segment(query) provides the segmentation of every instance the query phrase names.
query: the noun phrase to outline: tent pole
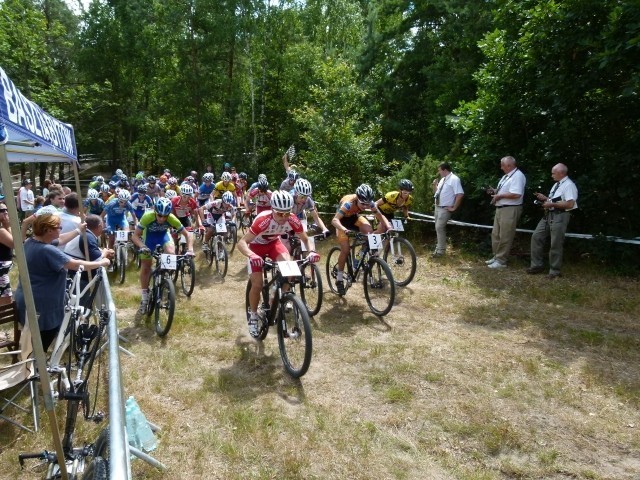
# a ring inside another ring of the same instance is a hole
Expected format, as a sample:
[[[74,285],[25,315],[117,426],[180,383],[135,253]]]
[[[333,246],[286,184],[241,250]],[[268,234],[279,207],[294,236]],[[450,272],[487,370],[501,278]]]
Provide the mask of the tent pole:
[[[24,246],[20,241],[20,235],[14,234],[14,246],[16,261],[18,265],[20,279],[25,299],[27,313],[25,321],[25,327],[30,329],[33,350],[39,374],[45,408],[48,414],[62,480],[68,480],[65,458],[59,430],[55,412],[55,408],[45,356],[40,335],[38,322],[32,320],[37,318],[33,294],[25,254]],[[11,226],[13,232],[20,232],[20,226],[18,218],[17,206],[11,180],[11,174],[5,146],[0,146],[0,176],[3,180],[3,184],[9,187],[4,190]]]

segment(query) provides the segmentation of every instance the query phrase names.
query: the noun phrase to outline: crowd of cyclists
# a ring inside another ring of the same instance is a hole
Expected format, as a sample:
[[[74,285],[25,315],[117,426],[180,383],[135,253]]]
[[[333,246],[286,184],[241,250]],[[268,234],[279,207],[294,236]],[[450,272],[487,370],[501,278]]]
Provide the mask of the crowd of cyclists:
[[[140,313],[147,310],[152,253],[159,244],[165,253],[175,254],[178,236],[183,236],[186,243],[186,255],[194,255],[194,231],[201,234],[203,252],[208,248],[208,241],[216,232],[216,222],[244,222],[247,227],[246,233],[238,242],[238,251],[248,257],[251,285],[248,325],[251,336],[256,334],[259,296],[262,286],[262,266],[266,256],[277,261],[289,259],[290,247],[288,239],[292,234],[298,236],[304,245],[308,261],[313,264],[321,258],[316,252],[313,236],[306,236],[307,217],[311,217],[313,223],[324,236],[329,236],[329,230],[319,215],[312,196],[313,190],[311,183],[292,168],[287,152],[283,158],[286,175],[273,192],[265,174],[259,174],[255,183],[249,184],[248,175],[227,164],[217,181],[212,172],[204,173],[200,179],[195,170],[179,180],[168,168],[160,175],[149,175],[139,172],[130,177],[121,169],[117,169],[111,178],[96,176],[91,181],[83,204],[84,213],[101,216],[104,224],[105,247],[113,250],[116,232],[122,230],[132,232],[131,241],[140,250],[141,266],[139,279],[141,292]],[[389,221],[397,211],[407,217],[412,198],[413,184],[408,180],[401,180],[398,191],[388,193],[376,201],[373,189],[367,184],[360,185],[355,192],[342,198],[331,224],[335,229],[341,250],[339,260],[336,286],[340,295],[345,295],[343,279],[345,261],[349,252],[348,231],[356,230],[366,234],[374,231],[363,212],[368,211],[377,217],[378,225],[375,232],[384,232],[393,228]]]

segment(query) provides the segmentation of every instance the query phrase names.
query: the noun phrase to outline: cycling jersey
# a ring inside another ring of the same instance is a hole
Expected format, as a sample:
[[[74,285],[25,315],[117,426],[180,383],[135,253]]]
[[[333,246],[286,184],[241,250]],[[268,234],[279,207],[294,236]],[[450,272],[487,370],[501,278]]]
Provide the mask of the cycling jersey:
[[[180,187],[176,184],[177,185],[167,185],[165,188],[165,192],[170,190],[174,190],[179,196],[181,193]]]
[[[269,189],[267,192],[262,192],[257,188],[250,190],[248,195],[249,199],[256,203],[257,208],[257,212],[260,213],[271,208],[270,203],[272,193]]]
[[[146,210],[151,209],[153,205],[153,201],[149,195],[144,195],[136,194],[132,196],[130,202],[134,210],[134,212],[138,220],[142,217]]]
[[[229,191],[235,194],[236,187],[234,186],[236,185],[231,182],[227,182],[226,186],[223,181],[219,181],[215,186],[214,191],[214,195],[219,196],[220,196],[227,191]]]
[[[173,197],[171,201],[174,213],[178,218],[186,217],[190,217],[192,213],[198,208],[196,201],[192,197],[188,198],[186,205],[182,203],[182,197]]]
[[[265,211],[257,215],[249,230],[256,237],[250,244],[266,245],[279,240],[281,235],[286,234],[290,232],[299,233],[303,232],[303,227],[300,219],[293,214],[290,214],[288,221],[282,225],[278,224],[273,218],[271,211]]]
[[[292,192],[294,200],[292,211],[297,217],[301,219],[305,218],[305,211],[314,211],[316,207],[315,208],[315,203],[310,196],[301,202],[294,189]]]
[[[176,216],[170,213],[165,222],[161,223],[157,223],[156,212],[154,211],[147,211],[141,218],[136,228],[142,232],[142,239],[146,247],[153,251],[157,245],[164,245],[168,242],[172,241],[168,231],[171,228],[175,229],[177,232],[181,232],[184,227]]]
[[[153,185],[149,183],[147,183],[147,195],[148,195],[152,198],[156,198],[160,196],[160,194],[163,190],[163,188],[157,183],[153,183]]]
[[[404,208],[408,208],[412,205],[413,199],[412,195],[409,195],[405,202],[402,205],[398,206],[397,201],[400,194],[399,190],[386,193],[383,198],[383,202],[379,205],[379,209],[385,214],[393,214],[397,210]]]
[[[94,200],[86,199],[83,202],[83,206],[88,209],[88,213],[93,214],[100,215],[105,207],[105,203],[102,199],[98,198],[99,199],[92,199]]]
[[[113,232],[119,228],[124,228],[128,223],[126,219],[126,213],[129,212],[133,215],[135,215],[134,210],[128,200],[122,207],[118,198],[114,198],[106,203],[104,210],[106,212],[107,222],[107,229],[109,233]]]
[[[207,183],[203,182],[200,186],[198,190],[198,202],[200,206],[204,205],[209,198],[211,194],[215,188],[215,184],[212,182]]]
[[[295,185],[295,181],[291,181],[287,178],[281,182],[280,186],[280,190],[286,191],[289,192],[293,189]]]

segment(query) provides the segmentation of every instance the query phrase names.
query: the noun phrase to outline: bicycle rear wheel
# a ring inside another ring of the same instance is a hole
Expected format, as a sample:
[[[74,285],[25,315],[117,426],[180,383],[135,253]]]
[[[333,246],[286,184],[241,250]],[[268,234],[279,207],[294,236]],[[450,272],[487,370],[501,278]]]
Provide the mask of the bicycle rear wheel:
[[[267,335],[269,325],[265,318],[261,320],[259,333],[256,337],[252,337],[257,340],[261,341],[265,339]],[[247,284],[245,295],[245,310],[247,323],[250,317],[251,308],[250,310],[249,294],[252,284],[250,279]]]
[[[223,240],[216,235],[214,242],[214,248],[211,253],[215,258],[215,263],[216,273],[221,277],[225,277],[227,272],[228,266],[228,254]]]
[[[310,365],[312,354],[312,338],[311,327],[307,309],[301,300],[292,292],[284,293],[279,305],[278,325],[277,329],[279,349],[286,371],[294,378],[299,378],[306,373]]]
[[[338,269],[338,258],[340,254],[340,247],[332,247],[327,256],[326,267],[326,272],[327,282],[331,291],[336,294],[338,293],[337,289],[335,285]]]
[[[322,303],[323,287],[321,275],[319,267],[315,264],[306,264],[301,268],[302,278],[300,292],[300,296],[307,309],[309,316],[315,316],[320,310]]]
[[[163,276],[158,290],[158,298],[156,299],[155,312],[155,329],[158,336],[163,337],[167,335],[171,327],[173,319],[175,307],[175,288],[173,283],[168,276]]]
[[[194,261],[192,257],[186,257],[188,258],[183,258],[180,271],[180,277],[181,285],[183,293],[187,296],[191,296],[193,292],[195,285],[195,265]]]
[[[415,275],[417,266],[417,258],[415,250],[411,244],[407,239],[400,237],[396,237],[388,242],[384,250],[384,259],[389,266],[392,272],[394,280],[397,286],[407,286],[413,279]],[[393,241],[393,249],[390,247]]]
[[[376,257],[371,257],[365,270],[363,281],[366,301],[371,311],[377,316],[383,316],[389,313],[395,300],[395,283],[391,270],[384,260]]]
[[[100,434],[93,446],[93,459],[83,474],[83,480],[107,480],[109,477],[109,438],[110,434],[107,426]]]

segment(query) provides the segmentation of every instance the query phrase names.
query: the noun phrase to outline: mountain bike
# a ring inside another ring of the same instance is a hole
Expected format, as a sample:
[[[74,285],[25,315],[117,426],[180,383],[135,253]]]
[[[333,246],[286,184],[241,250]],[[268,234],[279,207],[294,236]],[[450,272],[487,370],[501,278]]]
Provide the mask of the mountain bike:
[[[225,244],[224,236],[227,231],[225,220],[217,222],[213,226],[216,230],[216,234],[210,237],[210,238],[205,249],[203,249],[207,263],[210,267],[215,261],[215,269],[217,274],[221,277],[225,277],[228,269],[228,253]]]
[[[224,239],[229,256],[233,252],[237,243],[238,237],[237,226],[235,221],[226,221],[227,232]]]
[[[300,296],[308,311],[310,318],[319,313],[322,305],[323,293],[323,284],[320,269],[316,264],[307,263],[300,266],[302,275],[300,285]],[[293,235],[289,235],[289,242],[291,249],[291,256],[292,260],[302,260],[305,252],[299,237]],[[313,235],[314,241],[321,241],[326,238],[324,234],[317,234]],[[309,226],[308,232],[315,229],[313,224]]]
[[[91,443],[76,448],[73,443],[78,414],[81,408],[85,419],[99,423],[106,417],[102,411],[96,412],[96,403],[99,384],[101,362],[99,357],[100,343],[110,319],[110,313],[104,305],[97,309],[98,324],[88,322],[89,315],[79,313],[85,310],[79,304],[80,296],[79,277],[82,270],[80,269],[72,282],[72,292],[67,302],[67,310],[74,313],[60,333],[48,370],[57,380],[55,393],[58,399],[67,401],[67,407],[62,448],[64,455],[64,462],[69,479],[79,479],[81,474],[85,472],[84,478],[108,478],[99,476],[89,477],[85,471],[86,460],[93,455],[94,449]],[[48,464],[45,479],[61,479],[60,462],[56,453],[45,451],[36,453],[19,454],[19,462],[22,468],[26,459],[38,459]],[[90,403],[89,378],[95,378],[96,382],[94,403],[92,408]],[[62,367],[56,362],[56,358],[61,360],[64,351],[68,352],[66,364]],[[98,371],[92,376],[94,364],[98,358]],[[99,271],[93,281],[99,281],[101,273]]]
[[[243,235],[247,232],[252,223],[256,216],[255,211],[255,205],[253,202],[249,202],[253,207],[252,211],[247,210],[247,207],[242,208],[240,209],[239,220],[240,227],[242,231]]]
[[[389,234],[371,234],[367,235],[349,231],[348,236],[352,238],[343,276],[345,290],[349,289],[353,283],[357,282],[361,271],[363,272],[363,284],[366,301],[373,314],[377,316],[383,316],[389,313],[393,306],[395,299],[395,290],[396,286],[392,272],[388,264],[377,255],[382,246],[382,240],[387,238]],[[336,286],[338,267],[338,258],[340,254],[340,247],[336,246],[331,249],[327,257],[326,266],[327,281],[332,292],[339,294]],[[360,247],[360,253],[356,252]]]
[[[415,275],[417,266],[417,256],[414,248],[410,242],[405,238],[399,236],[400,232],[404,231],[404,226],[402,221],[398,219],[393,219],[392,222],[394,230],[389,232],[389,239],[386,243],[384,249],[383,258],[391,268],[396,285],[403,287],[408,285],[413,279]]]
[[[306,373],[310,365],[312,354],[312,337],[311,326],[307,309],[303,302],[295,293],[295,285],[301,282],[301,272],[300,267],[308,263],[307,259],[300,261],[275,262],[265,258],[263,269],[263,283],[260,306],[258,310],[259,328],[256,340],[263,341],[266,337],[270,326],[277,325],[277,334],[280,354],[286,371],[294,378],[299,378]],[[247,284],[245,297],[247,321],[250,315],[249,293],[251,289],[251,279]],[[286,284],[289,289],[282,289]]]
[[[146,314],[149,318],[155,311],[154,323],[156,334],[161,337],[166,336],[171,328],[175,309],[175,287],[172,280],[173,272],[176,268],[177,260],[177,256],[162,253],[162,246],[158,245],[153,252],[150,253],[155,262],[151,272],[151,279]]]

